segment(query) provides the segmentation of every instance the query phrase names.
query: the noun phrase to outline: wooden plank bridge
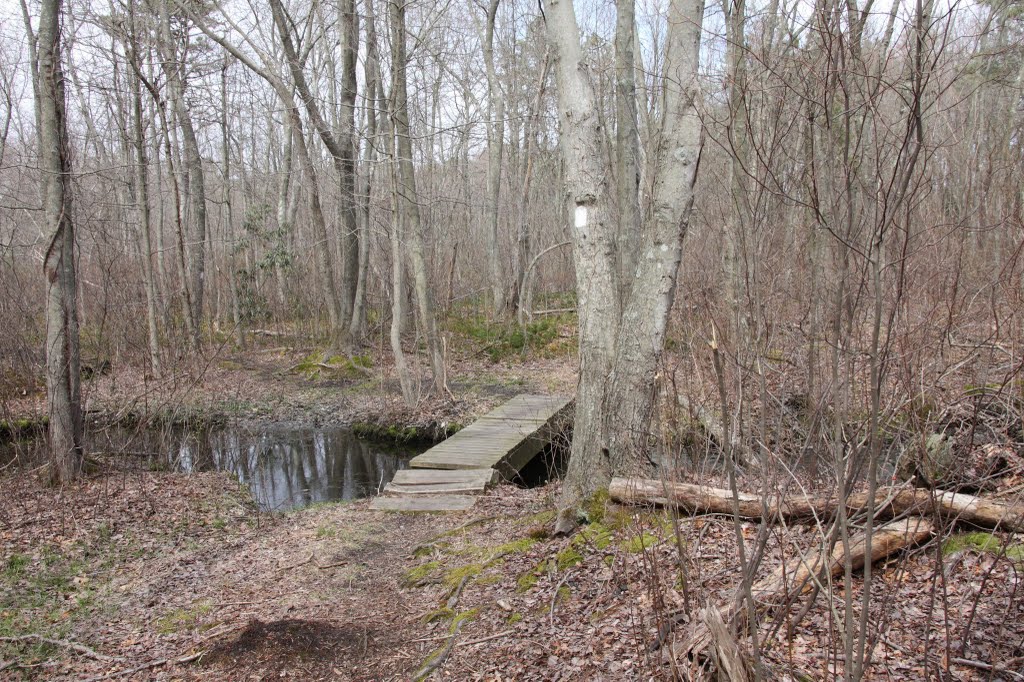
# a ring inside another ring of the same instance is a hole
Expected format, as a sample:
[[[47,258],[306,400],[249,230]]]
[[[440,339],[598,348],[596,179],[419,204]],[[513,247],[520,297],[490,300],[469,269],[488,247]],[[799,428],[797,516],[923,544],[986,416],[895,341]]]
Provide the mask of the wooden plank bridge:
[[[426,452],[412,459],[409,469],[399,470],[380,496],[371,501],[370,509],[390,511],[456,511],[468,509],[475,503],[476,497],[501,479],[510,480],[563,429],[571,411],[572,399],[567,397],[522,394],[505,403]]]

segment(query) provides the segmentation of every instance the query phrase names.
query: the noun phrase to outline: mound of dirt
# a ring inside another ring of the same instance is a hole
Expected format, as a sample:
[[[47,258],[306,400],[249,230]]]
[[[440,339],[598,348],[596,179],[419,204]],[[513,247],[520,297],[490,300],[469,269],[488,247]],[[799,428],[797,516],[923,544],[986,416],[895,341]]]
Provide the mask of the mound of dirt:
[[[362,626],[320,620],[284,619],[268,622],[253,620],[237,635],[219,644],[204,657],[202,665],[225,669],[235,669],[241,667],[311,680],[335,678],[341,673],[352,673],[364,667],[364,659],[373,660],[376,648],[380,645],[375,632]]]

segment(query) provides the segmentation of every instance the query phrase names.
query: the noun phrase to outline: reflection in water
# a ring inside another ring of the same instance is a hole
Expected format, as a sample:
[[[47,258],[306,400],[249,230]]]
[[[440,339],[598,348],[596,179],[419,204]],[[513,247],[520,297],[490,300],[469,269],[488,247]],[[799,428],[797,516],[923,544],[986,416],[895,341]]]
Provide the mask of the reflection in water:
[[[218,470],[233,472],[249,489],[263,510],[282,510],[298,508],[322,501],[350,500],[375,494],[392,479],[396,471],[407,467],[408,457],[418,453],[389,450],[360,440],[345,428],[278,428],[252,434],[227,429],[211,431],[182,438],[176,447],[170,448],[171,466],[184,472]]]

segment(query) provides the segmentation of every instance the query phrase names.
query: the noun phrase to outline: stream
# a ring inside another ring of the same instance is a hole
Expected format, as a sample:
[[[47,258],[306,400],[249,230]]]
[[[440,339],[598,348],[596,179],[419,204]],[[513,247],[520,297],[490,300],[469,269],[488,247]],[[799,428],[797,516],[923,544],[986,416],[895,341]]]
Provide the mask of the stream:
[[[350,500],[374,495],[401,469],[407,468],[409,459],[425,450],[428,446],[393,446],[359,439],[345,426],[312,427],[292,424],[273,424],[254,430],[230,427],[212,427],[196,430],[177,428],[143,430],[118,427],[86,430],[87,451],[93,453],[116,453],[141,460],[151,469],[167,469],[185,473],[213,471],[228,471],[249,488],[257,504],[264,511],[283,511],[305,507],[320,502]],[[20,454],[9,450],[0,456],[0,462],[18,455],[25,461],[41,462],[45,457],[43,438],[19,444]]]

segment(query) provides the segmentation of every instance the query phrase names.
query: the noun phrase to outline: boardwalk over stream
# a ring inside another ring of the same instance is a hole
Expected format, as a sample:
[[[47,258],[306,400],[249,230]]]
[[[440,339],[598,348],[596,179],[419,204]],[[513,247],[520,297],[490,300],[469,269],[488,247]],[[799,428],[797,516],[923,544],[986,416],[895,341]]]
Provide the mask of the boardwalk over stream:
[[[572,397],[522,394],[505,403],[426,452],[412,459],[408,470],[400,470],[381,496],[372,501],[370,508],[389,511],[454,511],[468,509],[474,504],[476,496],[501,479],[511,479],[562,430],[571,410]]]

